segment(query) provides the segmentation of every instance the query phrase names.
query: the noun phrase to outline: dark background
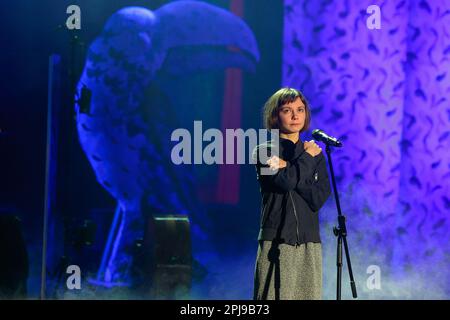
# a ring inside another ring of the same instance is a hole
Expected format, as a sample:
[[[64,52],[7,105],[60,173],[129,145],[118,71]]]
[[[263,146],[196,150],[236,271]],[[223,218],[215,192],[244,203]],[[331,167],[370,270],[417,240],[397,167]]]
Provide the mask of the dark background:
[[[17,0],[13,1],[2,1],[0,12],[0,41],[2,45],[0,59],[2,86],[0,93],[0,148],[1,152],[0,163],[1,182],[0,187],[0,214],[14,214],[22,220],[22,230],[28,250],[30,273],[28,290],[29,296],[35,297],[39,291],[40,261],[42,242],[42,216],[44,209],[44,196],[46,145],[48,59],[50,54],[56,53],[62,55],[63,75],[63,97],[65,102],[58,148],[58,191],[59,201],[64,204],[64,214],[75,227],[85,219],[93,219],[97,227],[93,246],[82,254],[90,261],[89,266],[94,272],[104,243],[116,202],[97,182],[94,174],[79,145],[73,119],[74,114],[71,102],[71,84],[78,79],[83,67],[84,51],[100,32],[108,18],[117,10],[126,6],[144,6],[150,9],[155,9],[170,1],[111,1],[105,0],[63,1],[48,0],[38,1]],[[283,21],[283,1],[260,1],[245,1],[244,19],[254,33],[258,43],[261,57],[254,74],[244,73],[242,111],[242,128],[261,128],[261,108],[268,97],[280,87],[281,73]],[[260,204],[259,192],[253,166],[247,165],[241,168],[241,199],[235,207],[217,205],[217,210],[227,212],[234,211],[236,220],[227,227],[235,230],[235,235],[250,246],[255,246],[258,227]],[[79,42],[86,46],[76,46],[75,56],[72,55],[71,33],[63,27],[67,18],[66,8],[73,3],[81,7],[82,29],[78,32]],[[216,83],[221,83],[224,72],[204,75],[199,81],[212,78]],[[231,2],[223,0],[207,2],[229,10]],[[219,241],[218,250],[237,250],[225,241]],[[225,227],[222,231],[224,238],[230,230]],[[217,218],[222,219],[218,211]]]

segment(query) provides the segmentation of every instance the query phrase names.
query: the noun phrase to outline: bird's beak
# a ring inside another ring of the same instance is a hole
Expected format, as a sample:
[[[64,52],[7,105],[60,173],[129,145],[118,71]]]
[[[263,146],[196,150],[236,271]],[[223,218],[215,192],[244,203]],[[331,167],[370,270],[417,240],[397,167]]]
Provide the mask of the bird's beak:
[[[238,67],[252,72],[259,58],[259,53],[256,40],[251,30],[241,18],[225,10],[206,3],[195,1],[178,1],[166,5],[155,11],[155,31],[152,36],[153,46],[167,53],[160,71],[172,74],[185,74],[189,72],[196,72],[204,70],[221,69],[228,67]]]

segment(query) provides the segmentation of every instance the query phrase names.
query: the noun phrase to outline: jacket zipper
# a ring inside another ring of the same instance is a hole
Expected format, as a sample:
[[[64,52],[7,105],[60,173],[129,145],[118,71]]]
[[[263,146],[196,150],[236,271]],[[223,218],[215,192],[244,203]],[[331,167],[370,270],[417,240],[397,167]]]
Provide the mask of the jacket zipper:
[[[296,247],[297,247],[299,241],[298,224],[298,219],[296,210],[294,202],[292,198],[292,196],[290,192],[290,191],[288,192],[293,206],[295,218],[296,220],[296,234],[297,238]]]

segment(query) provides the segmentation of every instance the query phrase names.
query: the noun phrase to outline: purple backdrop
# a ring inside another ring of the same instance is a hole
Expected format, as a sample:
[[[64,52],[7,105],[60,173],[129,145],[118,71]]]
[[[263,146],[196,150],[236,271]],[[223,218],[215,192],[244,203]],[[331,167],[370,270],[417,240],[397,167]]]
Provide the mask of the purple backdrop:
[[[300,88],[308,97],[313,109],[312,128],[320,128],[344,141],[344,149],[334,151],[334,165],[337,176],[344,214],[348,217],[349,242],[361,297],[372,298],[450,298],[449,212],[450,202],[448,180],[450,174],[449,147],[450,109],[449,105],[450,77],[450,7],[443,1],[320,1],[285,0],[285,23],[283,85]],[[324,248],[326,298],[333,296],[335,244],[330,228],[335,220],[334,199],[330,199],[322,211]],[[365,24],[369,14],[365,11],[372,3],[381,7],[381,29],[370,30]],[[366,268],[375,264],[381,269],[381,290],[372,290],[365,284],[369,276]],[[348,291],[347,275],[344,269],[344,290]]]

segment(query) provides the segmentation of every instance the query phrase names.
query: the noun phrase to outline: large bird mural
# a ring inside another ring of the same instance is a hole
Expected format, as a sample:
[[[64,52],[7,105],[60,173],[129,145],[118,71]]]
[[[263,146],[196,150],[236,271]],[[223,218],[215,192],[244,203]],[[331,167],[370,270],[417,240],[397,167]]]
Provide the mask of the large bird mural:
[[[157,79],[163,75],[184,76],[197,72],[234,67],[252,71],[260,57],[254,35],[242,19],[223,9],[199,1],[177,1],[163,6],[154,11],[141,7],[126,7],[113,14],[109,19],[101,33],[90,46],[82,75],[77,86],[77,101],[75,108],[80,143],[95,173],[97,180],[117,201],[120,217],[112,244],[112,248],[101,276],[103,281],[115,285],[130,285],[133,246],[143,233],[143,212],[154,214],[176,213],[189,215],[194,223],[202,224],[206,218],[200,204],[195,199],[192,170],[187,166],[178,166],[173,164],[170,157],[171,145],[171,133],[177,126],[168,94],[176,96],[178,92],[170,92],[170,87],[158,88]],[[87,106],[84,98],[86,92],[91,92]],[[190,114],[189,110],[176,110],[185,116]]]

